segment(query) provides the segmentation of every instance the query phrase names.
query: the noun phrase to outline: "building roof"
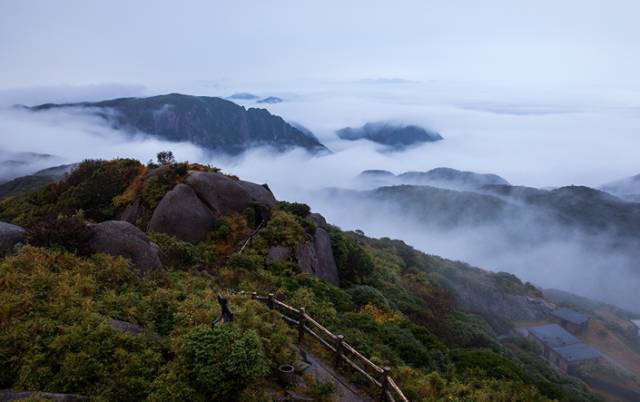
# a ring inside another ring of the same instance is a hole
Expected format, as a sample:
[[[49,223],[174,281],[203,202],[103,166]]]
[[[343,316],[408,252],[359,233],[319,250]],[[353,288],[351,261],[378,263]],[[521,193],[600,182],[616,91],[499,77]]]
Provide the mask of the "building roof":
[[[580,341],[557,324],[543,325],[545,326],[533,327],[528,329],[529,333],[547,346],[553,348],[575,344],[580,342]]]
[[[588,316],[571,309],[562,307],[551,311],[551,315],[566,321],[577,325],[581,325],[585,323],[589,320]]]
[[[588,360],[596,359],[602,356],[599,351],[583,343],[579,343],[555,348],[552,349],[565,360],[569,362],[576,362]]]

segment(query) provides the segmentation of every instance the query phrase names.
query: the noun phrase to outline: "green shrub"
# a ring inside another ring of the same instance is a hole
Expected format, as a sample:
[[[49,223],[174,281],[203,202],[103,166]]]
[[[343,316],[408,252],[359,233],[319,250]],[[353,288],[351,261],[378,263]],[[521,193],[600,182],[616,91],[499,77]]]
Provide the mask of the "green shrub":
[[[279,246],[284,246],[293,250],[299,242],[303,240],[305,236],[305,231],[294,215],[283,211],[275,211],[265,227],[260,230],[259,237],[266,242],[266,247]]]
[[[350,288],[347,291],[351,297],[356,306],[361,307],[368,304],[372,304],[382,309],[389,309],[390,305],[388,301],[385,297],[380,291],[373,287],[365,285],[358,285]]]
[[[151,211],[155,209],[165,194],[174,188],[176,184],[180,183],[188,173],[188,165],[185,163],[174,163],[167,165],[163,165],[149,172],[148,177],[145,182],[142,189],[141,196],[144,205]]]
[[[149,234],[149,238],[158,245],[162,253],[163,264],[175,267],[186,268],[194,266],[202,262],[198,248],[192,244],[178,239],[170,235],[162,233],[153,232]]]
[[[512,361],[489,350],[481,349],[456,349],[451,352],[451,357],[459,373],[472,377],[486,376],[498,379],[506,379],[526,381],[528,378],[521,368],[515,365]]]
[[[39,247],[44,247],[68,251],[88,256],[91,252],[89,244],[91,237],[91,232],[85,222],[76,217],[61,216],[55,217],[50,216],[30,226],[26,241],[30,244]]]
[[[105,400],[134,401],[144,399],[162,361],[161,353],[146,343],[145,338],[116,332],[107,325],[93,318],[64,328],[64,332],[49,332],[44,339],[36,343],[19,355],[17,362],[19,368],[14,387],[41,390],[52,389],[59,392],[72,393],[87,393]],[[46,333],[40,333],[35,335],[42,336]]]
[[[212,328],[203,325],[193,328],[182,337],[178,353],[193,388],[200,393],[214,400],[229,400],[241,390],[268,372],[268,363],[264,353],[260,339],[254,330],[241,331],[237,326],[229,325]]]
[[[89,220],[102,221],[115,218],[119,211],[119,206],[114,205],[113,200],[125,190],[129,184],[144,168],[139,162],[131,159],[116,159],[111,161],[97,160],[85,160],[62,181],[25,195],[6,199],[0,203],[0,218],[24,225],[29,225],[46,216],[73,215],[82,209]]]
[[[332,401],[333,397],[336,392],[336,386],[334,382],[330,380],[326,381],[320,381],[315,383],[309,387],[308,392],[309,396],[313,398],[314,401],[324,402],[325,401]]]
[[[374,271],[374,264],[372,259],[358,242],[358,241],[335,230],[330,230],[332,247],[339,274],[341,284],[345,286],[364,283],[368,277]]]
[[[88,218],[100,221],[115,218],[117,210],[112,202],[113,198],[123,192],[134,177],[139,173],[141,166],[138,161],[130,159],[117,159],[112,161],[92,160],[85,161],[72,171],[66,180],[60,183],[61,191],[56,202],[59,212],[69,212],[73,213],[78,210],[84,210]]]
[[[310,214],[310,208],[307,204],[294,202],[279,201],[277,205],[280,210],[284,211],[304,219],[306,217]]]

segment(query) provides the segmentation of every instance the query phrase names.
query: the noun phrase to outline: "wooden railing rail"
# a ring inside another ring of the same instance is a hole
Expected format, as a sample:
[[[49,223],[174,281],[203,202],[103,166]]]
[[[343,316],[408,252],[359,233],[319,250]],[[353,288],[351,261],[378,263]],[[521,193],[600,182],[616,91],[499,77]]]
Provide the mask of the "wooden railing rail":
[[[275,298],[274,294],[262,296],[253,291],[252,299],[266,302],[269,308],[278,312],[281,317],[298,328],[298,343],[302,342],[305,334],[309,334],[312,338],[316,340],[334,355],[334,365],[339,368],[345,364],[361,375],[368,381],[379,389],[380,400],[387,402],[409,402],[399,387],[391,377],[389,367],[380,367],[367,358],[346,342],[343,336],[334,334],[307,314],[304,307],[295,308]]]

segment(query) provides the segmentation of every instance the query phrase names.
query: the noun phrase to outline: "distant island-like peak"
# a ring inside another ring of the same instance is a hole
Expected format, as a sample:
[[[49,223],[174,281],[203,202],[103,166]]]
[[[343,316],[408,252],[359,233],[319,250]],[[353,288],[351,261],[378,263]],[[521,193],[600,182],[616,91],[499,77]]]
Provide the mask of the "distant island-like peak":
[[[364,139],[395,148],[403,148],[414,145],[442,140],[443,138],[439,133],[414,125],[399,124],[386,122],[377,122],[373,123],[367,123],[358,128],[347,127],[336,131],[337,136],[342,139],[352,141]]]

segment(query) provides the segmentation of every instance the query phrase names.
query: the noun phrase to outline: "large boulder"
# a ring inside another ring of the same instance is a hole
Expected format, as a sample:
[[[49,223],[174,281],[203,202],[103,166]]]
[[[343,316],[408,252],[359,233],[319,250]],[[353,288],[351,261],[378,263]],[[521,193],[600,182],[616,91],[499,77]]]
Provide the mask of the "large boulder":
[[[121,214],[119,220],[127,221],[132,224],[137,225],[138,221],[145,215],[147,209],[144,206],[140,198],[137,198],[133,203],[129,204]]]
[[[331,283],[335,285],[339,285],[339,279],[337,266],[334,257],[329,234],[325,229],[318,227],[314,234],[314,246],[318,263],[316,274],[319,278]]]
[[[265,205],[271,208],[275,206],[277,202],[273,194],[267,184],[258,184],[241,180],[237,180],[237,184],[247,192],[251,198],[253,202]]]
[[[206,203],[209,208],[220,214],[241,213],[254,203],[261,204],[271,207],[275,206],[276,202],[275,198],[268,188],[257,184],[234,179],[219,173],[211,172],[192,172],[187,178],[185,183],[191,186],[201,200]]]
[[[318,270],[318,262],[314,246],[312,241],[305,241],[300,243],[296,246],[295,253],[295,258],[302,271],[310,274],[315,275]]]
[[[326,229],[328,225],[326,220],[323,215],[322,215],[318,213],[310,213],[307,217],[310,221],[314,223],[317,227],[325,228]]]
[[[4,222],[0,222],[0,257],[9,254],[13,252],[16,245],[24,240],[26,233],[25,229],[15,225]]]
[[[321,228],[317,228],[314,234],[312,241],[305,241],[297,245],[295,252],[296,261],[303,271],[312,274],[318,278],[338,286],[339,282],[338,272],[332,250],[330,237],[326,230]]]
[[[282,246],[274,246],[269,249],[267,257],[268,261],[284,261],[288,260],[291,256],[291,251],[289,248]]]
[[[192,188],[185,184],[179,184],[164,196],[154,211],[148,227],[148,231],[164,233],[174,236],[182,240],[193,243],[197,243],[205,239],[208,233],[213,227],[216,220],[214,214],[200,199]]]
[[[154,243],[149,240],[145,233],[130,223],[123,221],[106,221],[90,226],[92,234],[90,243],[90,247],[93,252],[99,252],[131,259],[134,264],[144,273],[150,273],[159,270],[162,265],[160,259],[160,250]]]

